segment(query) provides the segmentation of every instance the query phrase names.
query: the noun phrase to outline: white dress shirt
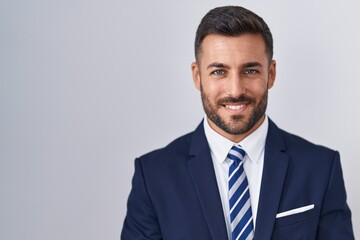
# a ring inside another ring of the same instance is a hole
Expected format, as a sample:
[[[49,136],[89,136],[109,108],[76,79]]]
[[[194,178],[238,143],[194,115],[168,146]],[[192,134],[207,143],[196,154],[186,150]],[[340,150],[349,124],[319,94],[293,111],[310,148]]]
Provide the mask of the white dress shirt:
[[[244,160],[244,170],[247,176],[249,185],[251,205],[254,225],[255,228],[258,205],[264,160],[265,143],[268,130],[268,118],[266,117],[262,124],[251,134],[244,139],[239,143],[235,143],[216,132],[212,129],[208,123],[207,117],[205,117],[204,126],[205,133],[210,149],[221,199],[227,229],[229,238],[231,236],[229,203],[228,192],[228,175],[229,167],[231,164],[231,160],[226,159],[228,153],[234,144],[240,144],[241,146],[246,152]]]

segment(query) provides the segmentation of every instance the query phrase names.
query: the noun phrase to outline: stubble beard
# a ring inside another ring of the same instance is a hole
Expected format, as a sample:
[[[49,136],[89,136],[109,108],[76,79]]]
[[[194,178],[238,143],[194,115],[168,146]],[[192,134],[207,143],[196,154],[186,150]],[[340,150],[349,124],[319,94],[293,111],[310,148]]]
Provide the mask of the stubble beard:
[[[208,118],[218,127],[224,131],[229,134],[236,135],[244,134],[250,131],[255,125],[264,115],[266,111],[268,98],[268,90],[265,91],[261,97],[258,103],[255,99],[244,94],[237,98],[229,97],[224,98],[220,99],[214,104],[211,103],[209,98],[203,89],[201,85],[201,96],[204,110]],[[219,115],[218,111],[225,103],[228,104],[230,103],[243,104],[241,103],[248,104],[248,108],[252,106],[248,120],[246,115],[232,115],[230,121],[226,121],[224,118]]]

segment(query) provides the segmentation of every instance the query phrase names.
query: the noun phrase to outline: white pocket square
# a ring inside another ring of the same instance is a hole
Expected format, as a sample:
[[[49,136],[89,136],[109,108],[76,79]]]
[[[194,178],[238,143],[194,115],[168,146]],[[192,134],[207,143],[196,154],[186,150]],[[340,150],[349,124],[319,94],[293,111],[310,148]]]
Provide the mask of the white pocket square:
[[[294,209],[279,213],[276,216],[276,218],[279,218],[287,216],[296,214],[311,210],[312,209],[313,209],[315,205],[314,204],[310,204],[312,205],[309,205],[302,207]]]

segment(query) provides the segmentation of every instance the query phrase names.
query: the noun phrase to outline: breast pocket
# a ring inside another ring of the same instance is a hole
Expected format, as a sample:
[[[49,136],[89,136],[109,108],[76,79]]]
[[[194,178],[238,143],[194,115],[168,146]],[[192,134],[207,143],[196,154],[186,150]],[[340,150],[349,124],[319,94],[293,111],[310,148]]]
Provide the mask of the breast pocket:
[[[274,240],[309,240],[316,239],[316,232],[318,223],[319,215],[319,209],[315,207],[312,209],[305,212],[298,213],[282,217],[276,219],[273,233],[272,238]]]

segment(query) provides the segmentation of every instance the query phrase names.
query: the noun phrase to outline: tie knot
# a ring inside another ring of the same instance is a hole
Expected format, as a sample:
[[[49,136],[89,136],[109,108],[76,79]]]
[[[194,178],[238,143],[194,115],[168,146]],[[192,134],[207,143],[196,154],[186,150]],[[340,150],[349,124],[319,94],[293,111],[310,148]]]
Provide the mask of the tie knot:
[[[239,145],[234,145],[229,152],[227,157],[232,160],[236,162],[237,164],[241,162],[245,156],[246,154],[245,150]]]

